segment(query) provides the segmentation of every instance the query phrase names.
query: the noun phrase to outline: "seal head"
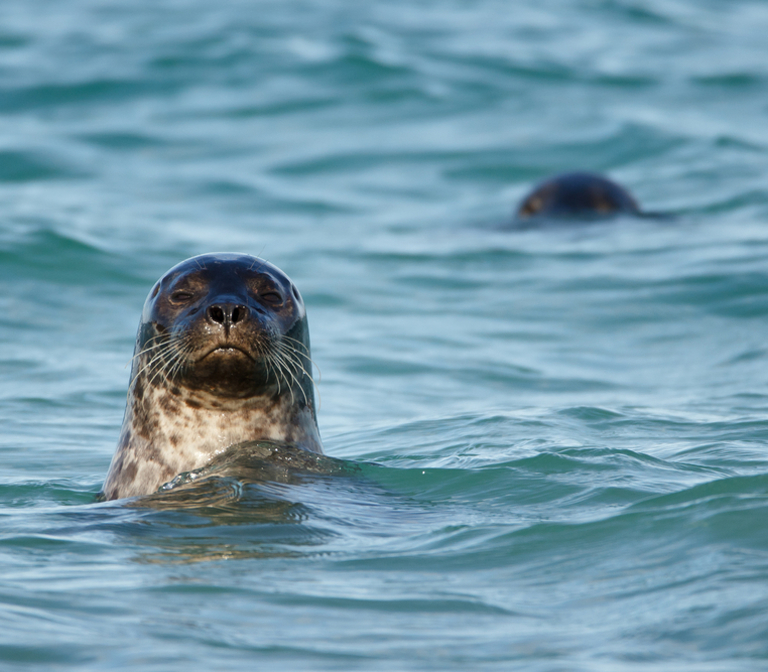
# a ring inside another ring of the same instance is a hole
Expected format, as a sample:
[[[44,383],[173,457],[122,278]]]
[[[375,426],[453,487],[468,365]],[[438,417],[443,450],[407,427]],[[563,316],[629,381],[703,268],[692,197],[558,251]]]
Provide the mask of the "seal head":
[[[303,302],[297,288],[281,270],[261,259],[241,254],[205,254],[187,260],[170,269],[154,286],[145,303],[137,337],[126,409],[120,439],[102,490],[105,500],[149,494],[181,473],[201,468],[233,444],[257,440],[283,442],[322,454],[316,418],[308,326]]]
[[[618,184],[602,176],[586,172],[576,172],[558,175],[537,185],[531,193],[523,199],[514,217],[518,223],[536,219],[598,218],[620,214],[640,214],[639,206],[630,193]]]

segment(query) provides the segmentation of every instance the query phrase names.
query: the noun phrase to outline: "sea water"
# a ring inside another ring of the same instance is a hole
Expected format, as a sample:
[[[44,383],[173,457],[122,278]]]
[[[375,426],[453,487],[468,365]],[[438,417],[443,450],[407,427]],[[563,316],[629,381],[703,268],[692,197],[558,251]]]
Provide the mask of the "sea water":
[[[539,670],[543,671],[764,670],[768,661],[768,4],[755,0],[343,1],[13,0],[0,4],[0,668],[4,670]],[[214,250],[259,254],[284,270],[300,288],[308,310],[325,452],[339,468],[262,481],[215,473],[193,498],[171,492],[147,502],[95,502],[118,438],[140,308],[155,279],[185,257]],[[628,187],[644,208],[667,217],[553,224],[522,230],[509,226],[516,204],[538,180],[566,170],[600,171]]]

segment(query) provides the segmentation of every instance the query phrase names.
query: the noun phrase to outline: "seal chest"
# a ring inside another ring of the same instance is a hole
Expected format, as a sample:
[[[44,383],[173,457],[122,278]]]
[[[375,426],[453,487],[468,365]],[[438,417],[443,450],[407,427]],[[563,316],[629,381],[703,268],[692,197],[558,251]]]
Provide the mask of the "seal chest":
[[[307,320],[301,295],[288,277],[276,267],[254,256],[233,254],[208,254],[190,258],[171,269],[155,284],[144,305],[135,348],[126,408],[119,442],[102,489],[105,500],[150,494],[180,473],[200,468],[233,444],[257,440],[285,442],[322,454],[316,418]]]

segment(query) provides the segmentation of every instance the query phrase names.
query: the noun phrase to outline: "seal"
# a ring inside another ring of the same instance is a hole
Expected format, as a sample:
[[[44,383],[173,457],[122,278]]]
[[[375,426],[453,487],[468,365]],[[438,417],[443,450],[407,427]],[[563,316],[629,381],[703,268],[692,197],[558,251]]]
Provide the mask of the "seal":
[[[151,494],[176,475],[203,467],[233,444],[261,440],[285,443],[322,455],[322,446],[317,425],[308,326],[304,303],[295,285],[280,269],[261,259],[249,255],[216,253],[193,257],[171,268],[154,286],[145,301],[137,336],[125,413],[120,438],[100,495],[107,500]]]
[[[554,176],[537,185],[532,192],[525,197],[519,206],[515,216],[517,222],[543,218],[561,219],[572,218],[594,218],[622,214],[640,215],[640,209],[636,201],[626,189],[612,181],[600,175],[587,172],[574,172]]]

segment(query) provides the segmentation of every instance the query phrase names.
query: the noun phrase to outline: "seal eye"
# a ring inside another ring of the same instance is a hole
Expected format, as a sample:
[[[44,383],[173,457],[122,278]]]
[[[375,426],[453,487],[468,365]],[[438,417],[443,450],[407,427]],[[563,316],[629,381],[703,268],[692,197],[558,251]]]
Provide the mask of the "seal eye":
[[[194,297],[193,293],[188,291],[182,290],[178,290],[173,292],[170,297],[172,302],[179,303],[185,303],[189,301]]]
[[[261,294],[260,297],[264,302],[270,305],[277,306],[281,305],[283,302],[283,298],[278,292],[274,291],[268,291]]]

